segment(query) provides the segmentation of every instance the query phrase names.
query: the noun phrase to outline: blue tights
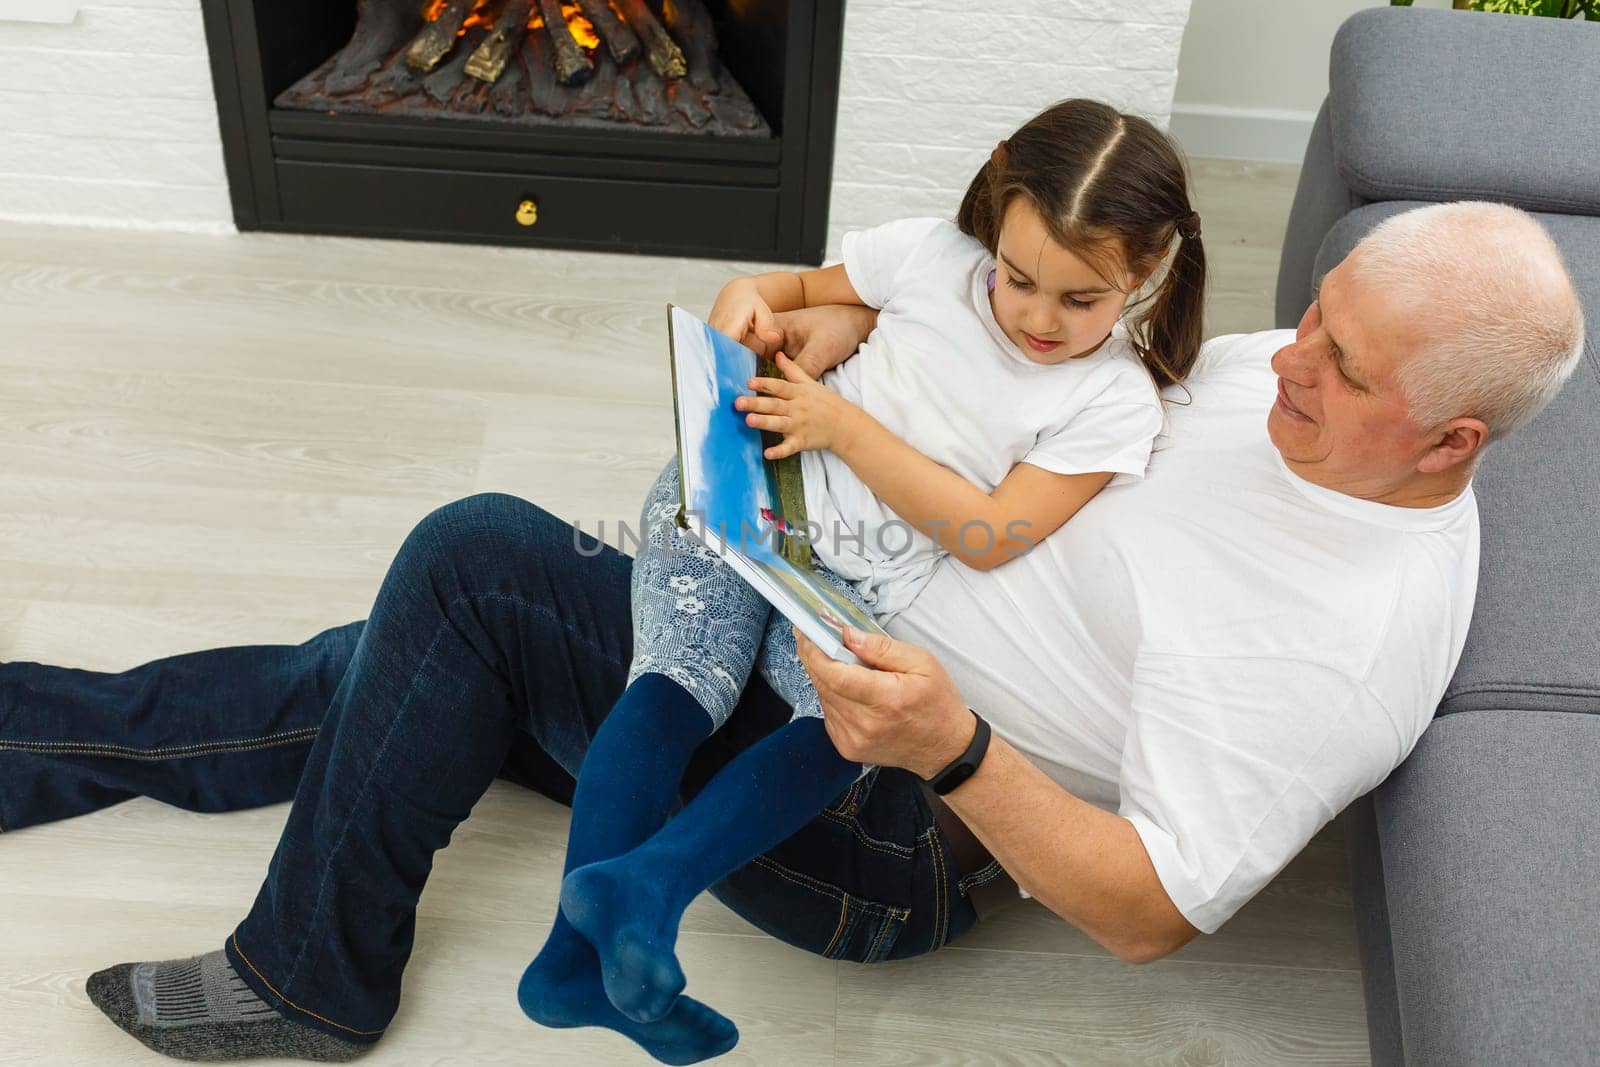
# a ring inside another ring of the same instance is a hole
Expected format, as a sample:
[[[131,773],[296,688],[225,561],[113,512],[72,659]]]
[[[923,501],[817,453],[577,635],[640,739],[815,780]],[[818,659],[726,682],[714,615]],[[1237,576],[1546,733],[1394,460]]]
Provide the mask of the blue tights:
[[[700,892],[802,828],[856,779],[860,766],[838,755],[819,717],[795,718],[736,757],[674,818],[666,818],[693,747],[711,733],[711,719],[686,691],[666,677],[648,673],[630,685],[595,737],[578,777],[559,912],[547,945],[524,972],[518,1000],[529,1017],[550,1026],[602,1025],[631,1037],[664,1063],[692,1063],[731,1050],[739,1036],[732,1022],[682,993],[686,981],[674,953],[681,915]]]
[[[732,1022],[687,996],[674,948],[682,914],[699,893],[800,830],[865,771],[839,755],[824,728],[817,698],[795,656],[789,628],[724,563],[688,542],[669,521],[678,501],[675,461],[653,486],[642,517],[646,535],[632,577],[636,638],[629,685],[598,730],[578,774],[560,906],[549,940],[522,977],[518,999],[527,1015],[549,1026],[601,1025],[625,1034],[663,1062],[692,1063],[732,1049],[739,1036]],[[686,807],[668,821],[686,765],[697,746],[725,723],[753,668],[759,650],[767,655],[762,674],[799,714],[728,763]]]

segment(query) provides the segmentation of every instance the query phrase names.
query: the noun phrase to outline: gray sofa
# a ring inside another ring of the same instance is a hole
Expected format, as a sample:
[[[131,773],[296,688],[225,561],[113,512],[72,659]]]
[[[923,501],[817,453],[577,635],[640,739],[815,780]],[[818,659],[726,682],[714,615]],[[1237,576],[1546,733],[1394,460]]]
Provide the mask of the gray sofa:
[[[1583,297],[1590,338],[1583,363],[1558,399],[1534,423],[1489,450],[1475,480],[1484,533],[1477,606],[1462,661],[1433,722],[1408,760],[1385,783],[1345,812],[1373,1061],[1377,1064],[1600,1064],[1600,355],[1600,24],[1444,10],[1388,7],[1363,10],[1344,24],[1333,45],[1329,94],[1315,123],[1286,236],[1278,281],[1276,323],[1295,326],[1317,281],[1379,220],[1424,202],[1477,198],[1511,202],[1535,213],[1560,246]]]

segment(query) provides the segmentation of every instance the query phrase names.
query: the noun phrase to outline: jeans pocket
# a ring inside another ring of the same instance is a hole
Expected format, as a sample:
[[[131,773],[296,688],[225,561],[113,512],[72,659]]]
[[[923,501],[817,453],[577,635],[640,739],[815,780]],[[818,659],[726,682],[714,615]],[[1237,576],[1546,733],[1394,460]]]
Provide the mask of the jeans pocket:
[[[889,957],[910,916],[910,910],[867,900],[852,894],[841,892],[841,906],[840,925],[832,949],[824,954],[828,958],[866,964],[883,962]]]
[[[752,924],[791,945],[824,958],[874,964],[888,958],[912,914],[909,909],[864,898],[778,862],[764,854],[712,887],[718,899]]]

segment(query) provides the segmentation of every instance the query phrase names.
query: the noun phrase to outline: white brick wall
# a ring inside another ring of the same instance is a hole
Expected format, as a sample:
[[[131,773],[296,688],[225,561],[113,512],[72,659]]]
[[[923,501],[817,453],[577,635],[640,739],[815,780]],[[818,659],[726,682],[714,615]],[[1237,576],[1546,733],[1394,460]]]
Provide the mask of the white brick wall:
[[[971,176],[997,140],[1045,105],[1066,96],[1092,96],[1166,124],[1170,113],[1180,44],[1191,0],[848,0],[829,250],[836,253],[841,232],[913,213],[952,214]],[[0,22],[0,217],[100,224],[228,230],[232,224],[198,0],[90,0],[70,26]]]
[[[842,232],[918,213],[952,217],[970,180],[998,141],[1048,104],[1067,97],[1093,97],[1166,126],[1171,110],[1180,47],[1191,0],[847,0],[839,115],[830,220],[829,255],[837,256]]]
[[[229,231],[232,221],[199,0],[92,0],[81,5],[76,22],[62,26],[0,21],[0,217],[106,225]]]

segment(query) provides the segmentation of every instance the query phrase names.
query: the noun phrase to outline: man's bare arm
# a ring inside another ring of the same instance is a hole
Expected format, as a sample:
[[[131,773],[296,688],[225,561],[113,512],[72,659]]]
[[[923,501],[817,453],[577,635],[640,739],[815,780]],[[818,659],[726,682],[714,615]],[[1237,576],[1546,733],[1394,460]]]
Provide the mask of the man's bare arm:
[[[1198,934],[1170,900],[1132,823],[1070,794],[1003,740],[994,737],[976,774],[943,798],[1013,878],[1037,900],[1128,962],[1147,963],[1177,950]]]
[[[1166,892],[1132,823],[1071,795],[997,736],[976,774],[943,798],[1014,879],[1041,903],[1126,961],[1140,963],[1158,959],[1183,946],[1199,932],[1177,910]],[[929,651],[912,644],[853,631],[846,643],[863,665],[834,662],[796,631],[801,657],[819,691],[827,730],[841,756],[862,762],[901,767],[928,779],[961,754],[972,738],[975,723],[952,680]]]

